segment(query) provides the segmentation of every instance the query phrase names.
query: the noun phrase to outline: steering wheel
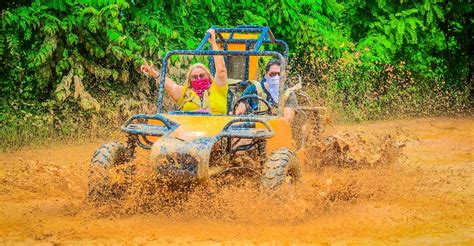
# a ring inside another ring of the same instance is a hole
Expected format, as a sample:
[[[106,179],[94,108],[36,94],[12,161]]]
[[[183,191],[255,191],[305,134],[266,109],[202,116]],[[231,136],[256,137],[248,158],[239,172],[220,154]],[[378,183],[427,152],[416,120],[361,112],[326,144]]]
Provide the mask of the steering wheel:
[[[240,103],[244,102],[245,105],[247,109],[247,114],[259,115],[272,114],[272,107],[269,102],[265,99],[256,95],[248,95],[241,97],[235,102],[233,107],[233,111],[232,111],[235,116],[237,108],[238,107]],[[262,101],[265,105],[267,108],[267,110],[255,110],[250,104],[249,99],[254,99],[258,101]]]

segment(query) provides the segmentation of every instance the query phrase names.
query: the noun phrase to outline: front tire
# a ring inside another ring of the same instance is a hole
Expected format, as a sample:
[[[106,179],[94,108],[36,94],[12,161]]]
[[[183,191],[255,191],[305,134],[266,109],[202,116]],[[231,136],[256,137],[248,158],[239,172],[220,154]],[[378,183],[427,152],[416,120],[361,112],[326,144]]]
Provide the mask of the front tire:
[[[127,160],[126,156],[127,148],[122,144],[116,141],[104,144],[96,150],[91,161],[89,170],[88,191],[88,198],[92,201],[97,202],[106,201],[115,198],[120,198],[126,190],[127,186],[127,176],[130,172],[130,167],[124,167]]]
[[[301,174],[299,162],[298,158],[294,152],[286,148],[281,148],[274,151],[265,162],[264,164],[262,180],[262,185],[267,188],[274,189],[278,188],[285,183],[294,183],[300,180]]]

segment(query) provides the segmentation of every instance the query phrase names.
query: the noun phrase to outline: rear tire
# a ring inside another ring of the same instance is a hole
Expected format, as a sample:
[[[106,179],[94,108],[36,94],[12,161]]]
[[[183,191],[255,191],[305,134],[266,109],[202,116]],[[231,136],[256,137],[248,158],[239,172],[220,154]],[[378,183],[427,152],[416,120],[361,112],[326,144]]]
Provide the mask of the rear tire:
[[[286,148],[281,148],[274,151],[264,163],[262,182],[264,187],[272,189],[276,189],[285,183],[294,183],[300,180],[301,174],[299,162],[298,158],[294,152]]]
[[[92,201],[98,202],[105,201],[115,198],[120,198],[126,190],[127,186],[127,173],[130,173],[130,170],[122,169],[118,167],[126,162],[126,156],[127,148],[122,144],[116,141],[104,144],[96,150],[91,161],[89,170],[88,191],[88,198]]]

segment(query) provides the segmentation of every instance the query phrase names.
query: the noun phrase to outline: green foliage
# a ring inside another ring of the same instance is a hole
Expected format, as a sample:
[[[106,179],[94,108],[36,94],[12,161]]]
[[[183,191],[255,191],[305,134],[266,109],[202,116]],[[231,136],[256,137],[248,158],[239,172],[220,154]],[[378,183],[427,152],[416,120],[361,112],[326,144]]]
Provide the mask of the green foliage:
[[[94,117],[101,117],[119,123],[124,116],[136,111],[151,110],[148,105],[153,104],[156,87],[136,71],[145,57],[159,66],[163,55],[171,49],[195,48],[209,26],[269,25],[276,37],[288,41],[292,55],[292,73],[304,74],[310,88],[319,88],[318,96],[328,105],[353,118],[367,119],[399,112],[438,112],[462,110],[470,106],[473,93],[472,79],[473,73],[473,5],[471,0],[442,1],[436,0],[411,1],[367,0],[301,0],[249,1],[214,0],[158,1],[132,0],[60,0],[44,1],[37,0],[10,2],[2,13],[0,37],[0,95],[0,127],[7,130],[13,123],[12,119],[53,117],[58,124],[45,119],[46,129],[56,129],[62,124],[71,124],[85,118],[84,125]],[[172,62],[180,68],[186,67],[189,61],[174,58]],[[179,75],[179,71],[173,71],[174,75]]]

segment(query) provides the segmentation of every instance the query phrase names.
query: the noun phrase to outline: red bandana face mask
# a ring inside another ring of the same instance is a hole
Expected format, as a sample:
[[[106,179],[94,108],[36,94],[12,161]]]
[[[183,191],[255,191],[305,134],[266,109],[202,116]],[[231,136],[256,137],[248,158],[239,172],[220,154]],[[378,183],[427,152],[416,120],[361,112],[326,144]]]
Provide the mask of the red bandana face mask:
[[[211,82],[209,79],[210,78],[201,78],[203,79],[199,79],[191,80],[191,84],[192,88],[199,96],[201,98],[203,97],[203,93],[210,88]]]

